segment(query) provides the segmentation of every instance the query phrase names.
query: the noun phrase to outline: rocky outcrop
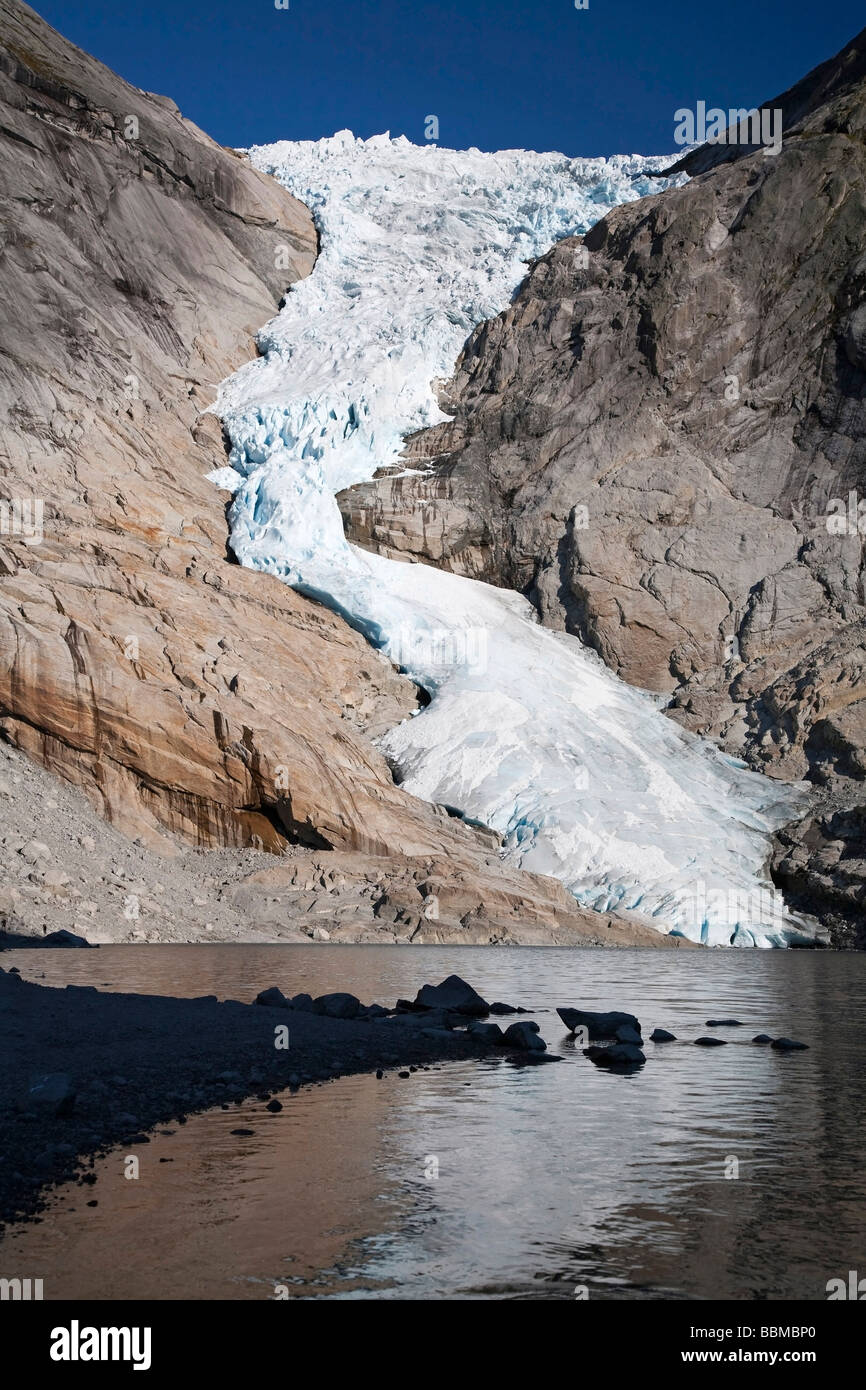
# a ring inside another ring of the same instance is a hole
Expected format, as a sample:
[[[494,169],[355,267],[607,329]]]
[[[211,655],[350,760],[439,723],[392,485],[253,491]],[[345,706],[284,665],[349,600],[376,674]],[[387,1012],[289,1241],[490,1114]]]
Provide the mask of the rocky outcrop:
[[[113,827],[139,842],[132,858],[94,824],[86,836],[65,791],[35,791],[23,769],[3,789],[0,919],[8,932],[42,936],[56,926],[99,940],[267,939],[484,940],[660,940],[643,923],[608,919],[579,909],[557,882],[500,869],[496,838],[402,792],[371,740],[418,707],[418,690],[339,618],[268,576],[236,566],[227,550],[226,498],[204,476],[225,461],[220,425],[208,411],[217,383],[255,352],[254,335],[316,258],[316,236],[308,210],[235,153],[215,145],[167,99],[137,91],[66,41],[17,0],[0,0],[0,280],[6,309],[0,344],[0,731],[6,740],[82,791]],[[190,859],[187,846],[279,850],[286,860],[268,871],[241,855],[210,868]],[[176,870],[153,869],[151,851],[177,857]],[[37,840],[48,856],[44,863],[27,850]]]
[[[773,103],[787,110],[782,152],[716,146],[682,162],[696,176],[686,185],[614,210],[582,240],[568,238],[534,265],[511,307],[473,334],[441,399],[452,420],[409,440],[404,461],[417,472],[380,478],[341,497],[348,533],[361,544],[394,556],[425,561],[527,593],[546,624],[580,635],[625,680],[667,696],[669,714],[771,775],[813,782],[819,815],[781,842],[775,871],[795,904],[844,929],[862,914],[864,881],[849,839],[833,830],[836,815],[863,819],[866,713],[863,553],[866,507],[866,30],[839,55]]]

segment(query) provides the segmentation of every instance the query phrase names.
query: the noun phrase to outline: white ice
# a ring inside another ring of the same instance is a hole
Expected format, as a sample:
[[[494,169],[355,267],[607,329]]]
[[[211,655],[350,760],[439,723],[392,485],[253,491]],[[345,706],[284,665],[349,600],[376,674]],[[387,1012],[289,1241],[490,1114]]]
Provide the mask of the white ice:
[[[283,142],[249,151],[255,165],[273,174],[314,211],[322,241],[313,275],[292,289],[280,314],[259,335],[263,355],[223,383],[216,406],[232,442],[229,466],[211,477],[233,490],[232,545],[242,564],[269,572],[336,609],[431,693],[432,703],[390,733],[383,745],[406,789],[491,826],[504,836],[504,858],[562,880],[581,903],[602,910],[634,908],[658,927],[713,944],[782,945],[811,931],[788,914],[766,875],[770,832],[796,815],[802,793],[757,775],[671,724],[654,699],[623,684],[575,639],[543,629],[522,596],[420,565],[391,561],[347,544],[334,494],[398,459],[405,433],[443,419],[430,383],[447,378],[472,327],[502,310],[526,273],[526,263],[564,235],[583,233],[612,206],[659,190],[644,171],[664,166],[653,158],[570,159],[558,154],[457,152],[381,136],[364,141],[343,132],[320,142]]]

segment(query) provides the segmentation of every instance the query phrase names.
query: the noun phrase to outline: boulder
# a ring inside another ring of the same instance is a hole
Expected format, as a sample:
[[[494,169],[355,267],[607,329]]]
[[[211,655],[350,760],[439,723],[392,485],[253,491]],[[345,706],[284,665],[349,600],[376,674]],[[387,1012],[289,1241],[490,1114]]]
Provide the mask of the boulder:
[[[353,1019],[357,1018],[362,1008],[359,999],[350,993],[337,992],[318,997],[313,1001],[312,1012],[318,1015],[340,1019]]]
[[[752,1039],[753,1043],[764,1044],[769,1044],[773,1042],[773,1039],[770,1035],[763,1033],[757,1035]]]
[[[616,1039],[618,1027],[630,1026],[640,1036],[640,1021],[632,1014],[617,1011],[605,1012],[593,1012],[565,1007],[557,1009],[557,1013],[567,1028],[573,1033],[580,1027],[587,1027],[589,1039],[594,1041]]]
[[[277,987],[271,987],[259,993],[254,1001],[256,1005],[271,1007],[286,1008],[290,1007],[289,1001]]]
[[[299,993],[291,998],[290,1003],[290,1007],[296,1011],[313,1012],[313,1001],[312,996],[307,993]]]
[[[489,1010],[490,1014],[499,1016],[515,1014],[519,1012],[517,1007],[498,1001],[491,1004]]]
[[[738,1020],[727,1018],[729,1019],[707,1020],[705,1026],[710,1027],[736,1027],[743,1026],[742,1022]]]
[[[809,1045],[784,1037],[779,1037],[772,1041],[771,1045],[773,1049],[784,1051],[808,1050]]]
[[[695,1040],[695,1045],[707,1047],[717,1047],[727,1045],[727,1041],[718,1037],[710,1036],[702,1036]]]
[[[655,1028],[650,1036],[650,1040],[657,1043],[662,1043],[676,1040],[676,1035],[662,1028]]]
[[[43,938],[43,945],[48,947],[71,948],[91,948],[91,944],[85,938],[66,929],[57,929]]]
[[[494,1023],[472,1022],[467,1027],[467,1033],[485,1042],[492,1044],[501,1044],[504,1040],[504,1035],[500,1026]]]
[[[539,1029],[537,1024],[531,1021],[525,1020],[512,1024],[506,1029],[502,1040],[503,1044],[525,1051],[540,1052],[546,1051],[546,1044],[539,1034]]]
[[[620,1025],[615,1032],[616,1040],[621,1043],[640,1047],[643,1042],[640,1032],[630,1025]]]
[[[63,1073],[51,1073],[32,1078],[26,1095],[25,1104],[26,1109],[49,1114],[58,1117],[64,1117],[71,1114],[75,1106],[76,1092],[69,1075]]]
[[[489,1006],[471,986],[457,975],[450,975],[438,985],[424,985],[416,995],[415,1004],[428,1008],[437,1008],[448,1009],[463,1015],[478,1016],[487,1016],[490,1011]]]

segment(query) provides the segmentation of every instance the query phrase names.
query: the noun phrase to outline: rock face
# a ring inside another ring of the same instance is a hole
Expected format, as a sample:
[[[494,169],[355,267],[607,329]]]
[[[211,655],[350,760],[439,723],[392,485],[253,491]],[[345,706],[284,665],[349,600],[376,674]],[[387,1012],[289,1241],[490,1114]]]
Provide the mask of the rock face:
[[[218,382],[256,352],[253,336],[316,258],[316,235],[309,212],[283,189],[185,120],[171,100],[138,91],[70,44],[17,0],[0,0],[0,281],[5,307],[0,344],[0,735],[83,792],[113,827],[140,842],[139,877],[106,886],[116,842],[95,828],[72,883],[56,885],[26,859],[22,827],[33,824],[23,773],[3,798],[13,885],[0,907],[7,931],[41,935],[56,923],[89,933],[92,913],[102,920],[96,939],[266,939],[272,934],[316,939],[520,939],[664,941],[642,923],[582,912],[556,882],[499,869],[496,839],[401,791],[371,740],[417,708],[416,688],[337,617],[265,575],[242,569],[227,554],[226,499],[204,477],[225,460],[220,424],[206,410]],[[277,869],[278,885],[232,861],[220,890],[189,893],[201,874],[181,848],[261,848],[302,855]],[[179,856],[176,897],[148,892],[150,851]],[[123,898],[135,901],[135,919],[119,909]],[[103,914],[106,891],[118,898]]]
[[[344,494],[341,502],[351,538],[390,555],[425,561],[527,593],[545,624],[580,635],[623,679],[666,696],[671,715],[773,776],[813,782],[817,813],[802,827],[780,838],[774,873],[793,905],[853,931],[863,899],[864,863],[850,830],[863,814],[866,767],[866,616],[862,557],[866,512],[866,42],[865,30],[836,58],[770,104],[787,112],[781,153],[713,146],[682,161],[692,182],[613,211],[582,240],[568,238],[534,265],[510,309],[474,332],[441,399],[452,420],[413,437],[405,450],[410,476],[387,476]]]

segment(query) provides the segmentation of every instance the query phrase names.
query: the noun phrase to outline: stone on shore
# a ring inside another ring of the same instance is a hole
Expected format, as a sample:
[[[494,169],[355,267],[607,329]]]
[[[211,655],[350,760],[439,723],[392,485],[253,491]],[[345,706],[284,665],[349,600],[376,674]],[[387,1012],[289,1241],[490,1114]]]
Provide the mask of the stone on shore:
[[[259,993],[256,997],[255,1004],[267,1007],[276,1007],[286,1009],[290,1007],[289,1001],[277,987],[271,987]]]
[[[358,998],[350,993],[337,992],[320,996],[313,1001],[312,1012],[318,1015],[338,1019],[355,1019],[362,1012],[362,1007]]]
[[[24,1102],[25,1108],[43,1113],[47,1112],[57,1117],[63,1117],[71,1114],[75,1106],[76,1092],[69,1076],[64,1073],[51,1073],[32,1078]]]

